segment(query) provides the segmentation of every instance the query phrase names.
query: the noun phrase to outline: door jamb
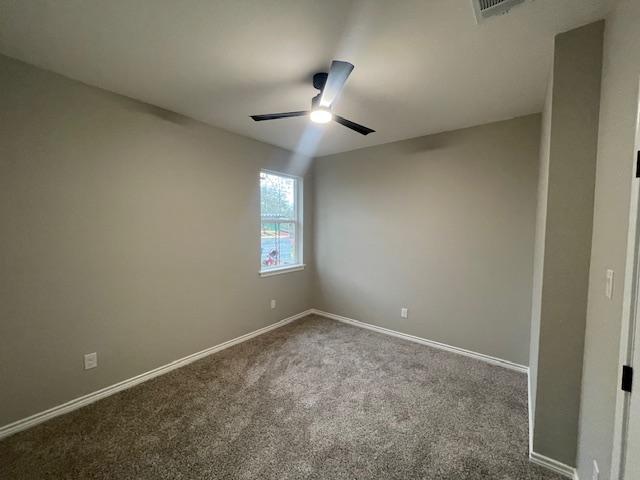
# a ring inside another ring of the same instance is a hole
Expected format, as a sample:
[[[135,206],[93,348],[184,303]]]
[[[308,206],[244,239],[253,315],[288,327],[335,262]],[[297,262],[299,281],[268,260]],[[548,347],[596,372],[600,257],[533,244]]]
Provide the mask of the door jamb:
[[[640,96],[637,95],[636,126],[630,202],[627,244],[620,339],[620,347],[617,377],[617,389],[615,407],[614,429],[610,478],[623,480],[626,449],[626,443],[630,398],[629,393],[624,391],[620,388],[622,377],[622,365],[632,365],[634,350],[634,340],[640,326],[640,183],[636,169],[640,168]]]

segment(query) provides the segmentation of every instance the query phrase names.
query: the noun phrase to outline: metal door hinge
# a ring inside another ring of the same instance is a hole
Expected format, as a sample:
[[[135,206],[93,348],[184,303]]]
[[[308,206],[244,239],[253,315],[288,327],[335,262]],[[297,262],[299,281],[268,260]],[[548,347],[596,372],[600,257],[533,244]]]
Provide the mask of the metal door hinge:
[[[633,375],[633,367],[626,365],[623,366],[621,388],[623,391],[630,392],[632,391]]]

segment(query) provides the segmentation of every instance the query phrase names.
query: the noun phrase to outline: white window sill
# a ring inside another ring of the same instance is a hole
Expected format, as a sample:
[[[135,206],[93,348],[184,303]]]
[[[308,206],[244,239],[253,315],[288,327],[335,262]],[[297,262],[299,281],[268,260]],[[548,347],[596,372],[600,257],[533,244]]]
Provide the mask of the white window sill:
[[[300,264],[296,265],[290,265],[282,267],[279,267],[267,270],[262,270],[258,273],[260,277],[267,277],[287,273],[304,270],[306,264]]]

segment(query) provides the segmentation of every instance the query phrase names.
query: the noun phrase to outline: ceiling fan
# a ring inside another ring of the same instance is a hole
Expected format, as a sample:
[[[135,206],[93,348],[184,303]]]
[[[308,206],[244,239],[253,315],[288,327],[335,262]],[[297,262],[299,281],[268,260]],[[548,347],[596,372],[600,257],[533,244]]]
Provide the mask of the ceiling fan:
[[[376,131],[369,128],[332,113],[333,104],[341,92],[350,74],[354,68],[353,64],[343,61],[333,61],[328,73],[323,72],[316,73],[313,77],[313,87],[321,92],[311,99],[311,111],[299,111],[257,115],[250,115],[254,121],[262,121],[293,117],[307,116],[308,114],[312,122],[323,124],[333,120],[342,125],[363,135],[367,135]]]

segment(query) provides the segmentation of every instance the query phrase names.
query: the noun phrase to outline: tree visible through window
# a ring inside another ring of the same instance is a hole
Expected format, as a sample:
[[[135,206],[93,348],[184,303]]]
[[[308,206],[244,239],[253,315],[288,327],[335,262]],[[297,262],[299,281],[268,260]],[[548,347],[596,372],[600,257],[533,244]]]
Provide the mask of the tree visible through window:
[[[297,177],[266,171],[260,171],[261,226],[261,271],[273,269],[280,267],[294,266],[302,263],[301,252],[301,219],[299,209],[299,200],[301,189],[301,180]]]

